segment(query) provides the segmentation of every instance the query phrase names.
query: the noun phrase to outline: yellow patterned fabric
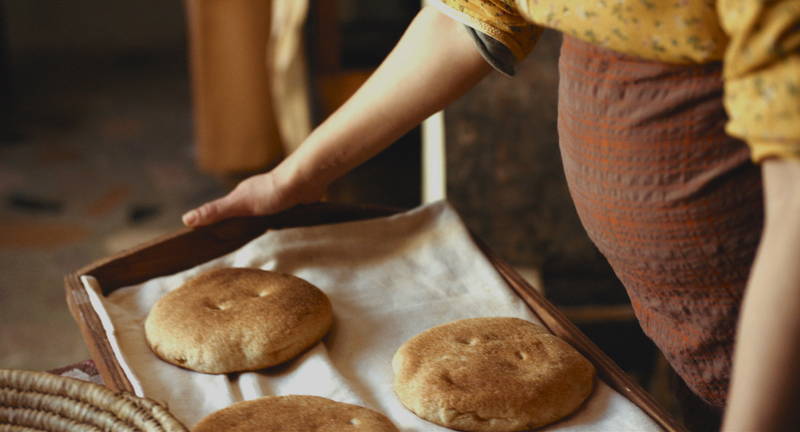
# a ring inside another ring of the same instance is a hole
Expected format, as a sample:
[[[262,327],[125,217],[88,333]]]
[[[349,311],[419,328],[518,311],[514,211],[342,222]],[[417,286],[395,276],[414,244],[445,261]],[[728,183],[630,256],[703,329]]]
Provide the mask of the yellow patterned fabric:
[[[751,146],[753,160],[760,161],[769,157],[787,157],[800,158],[800,0],[719,0],[719,8],[722,25],[731,37],[725,56],[725,105],[730,117],[726,129],[729,134],[746,139]]]
[[[719,23],[715,7],[715,0],[517,0],[519,13],[531,22],[558,30],[588,42],[623,53],[670,63],[704,63],[722,58],[727,38]]]
[[[444,11],[461,22],[499,40],[519,59],[531,50],[540,26],[552,28],[591,43],[623,53],[662,62],[690,64],[724,60],[725,102],[730,118],[727,128],[729,134],[746,140],[751,146],[753,159],[758,162],[768,157],[787,157],[800,158],[800,0],[439,0]]]
[[[532,49],[541,32],[541,28],[532,25],[518,13],[514,0],[441,0],[433,5],[441,5],[440,10],[462,23],[499,41],[511,51],[517,60],[524,58]]]

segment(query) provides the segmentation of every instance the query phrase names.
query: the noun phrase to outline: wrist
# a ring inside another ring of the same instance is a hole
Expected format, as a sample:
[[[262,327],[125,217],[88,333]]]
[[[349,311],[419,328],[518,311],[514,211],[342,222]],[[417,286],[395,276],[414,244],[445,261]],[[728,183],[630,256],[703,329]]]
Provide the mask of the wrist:
[[[270,173],[275,190],[281,196],[295,204],[308,203],[317,201],[324,195],[327,185],[319,176],[315,175],[311,167],[294,153],[288,157],[273,170]]]

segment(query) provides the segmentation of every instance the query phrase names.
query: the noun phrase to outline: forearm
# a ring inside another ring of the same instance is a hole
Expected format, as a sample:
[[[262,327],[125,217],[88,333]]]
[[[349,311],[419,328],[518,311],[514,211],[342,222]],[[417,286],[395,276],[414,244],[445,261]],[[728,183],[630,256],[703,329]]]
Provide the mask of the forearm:
[[[766,212],[765,230],[748,285],[741,312],[735,352],[732,384],[725,416],[724,431],[778,431],[789,430],[800,422],[800,410],[797,406],[800,394],[800,305],[800,212],[800,161],[769,160],[764,162],[764,173]]]
[[[338,110],[312,133],[298,149],[273,170],[244,180],[232,191],[223,197],[206,203],[184,214],[182,220],[188,226],[194,227],[211,224],[230,217],[270,214],[281,211],[294,205],[319,199],[329,183],[376,154],[427,117],[442,108],[468,90],[487,74],[491,67],[482,58],[469,35],[460,24],[431,8],[425,8],[419,13],[388,57],[360,89]]]
[[[481,57],[469,36],[460,24],[431,8],[425,8],[418,14],[394,49],[370,78],[347,102],[312,133],[299,149],[277,168],[276,173],[291,184],[303,184],[311,182],[324,186],[381,151],[402,135],[467,91],[489,72],[490,67]]]

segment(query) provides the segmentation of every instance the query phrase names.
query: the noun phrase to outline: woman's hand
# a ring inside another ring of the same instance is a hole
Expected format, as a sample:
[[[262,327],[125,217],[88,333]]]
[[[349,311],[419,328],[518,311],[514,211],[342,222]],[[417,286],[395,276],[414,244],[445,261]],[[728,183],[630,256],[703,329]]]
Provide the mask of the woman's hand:
[[[301,183],[295,186],[281,175],[283,165],[272,171],[250,177],[238,184],[236,188],[223,197],[207,203],[184,214],[182,218],[183,222],[186,226],[193,227],[208,225],[232,217],[262,215],[276,213],[300,204],[318,201],[324,193],[325,187],[310,181]]]

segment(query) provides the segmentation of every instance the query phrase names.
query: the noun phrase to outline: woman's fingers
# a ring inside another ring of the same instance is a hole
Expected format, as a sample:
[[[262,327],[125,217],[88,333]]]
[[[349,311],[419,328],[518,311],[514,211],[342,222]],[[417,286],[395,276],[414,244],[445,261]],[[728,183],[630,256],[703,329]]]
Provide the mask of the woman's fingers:
[[[229,218],[239,216],[249,215],[248,206],[244,200],[247,198],[233,192],[225,196],[216,200],[206,203],[201,206],[186,213],[182,217],[183,224],[189,227],[197,227],[211,224],[218,221]]]
[[[223,197],[205,204],[184,214],[182,218],[184,225],[191,227],[195,227],[207,225],[226,219],[239,216],[261,215],[275,213],[297,203],[290,200],[291,196],[280,190],[276,185],[272,175],[268,173],[250,177],[239,183],[235,189]]]

